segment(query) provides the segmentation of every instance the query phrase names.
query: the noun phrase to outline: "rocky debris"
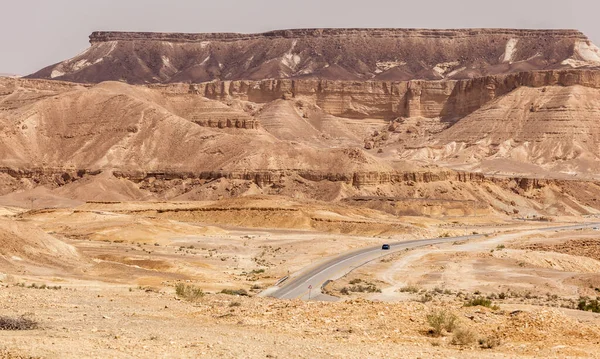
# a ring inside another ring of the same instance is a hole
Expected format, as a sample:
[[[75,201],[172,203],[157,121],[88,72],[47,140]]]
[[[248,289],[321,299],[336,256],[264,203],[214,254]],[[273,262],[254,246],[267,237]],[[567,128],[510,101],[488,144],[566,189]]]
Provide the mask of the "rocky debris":
[[[253,119],[240,119],[236,118],[230,119],[228,118],[224,120],[221,119],[217,120],[212,119],[193,121],[197,124],[204,127],[218,128],[221,129],[225,128],[248,129],[257,129],[259,125],[258,121]]]
[[[555,310],[526,309],[514,315],[507,312],[493,312],[485,308],[465,308],[449,303],[392,303],[372,302],[359,299],[336,303],[289,301],[207,294],[196,303],[176,300],[172,288],[164,287],[157,292],[134,289],[76,287],[54,291],[42,291],[10,286],[2,288],[0,295],[7,311],[14,313],[33,312],[40,321],[41,330],[21,333],[3,332],[12,352],[27,356],[48,355],[47,336],[52,335],[52,351],[64,358],[112,356],[159,357],[167,355],[182,357],[196,356],[261,358],[270,357],[341,357],[348,358],[383,357],[396,358],[409,357],[514,358],[547,357],[598,357],[594,347],[599,339],[598,326],[590,323],[580,323]],[[428,334],[429,326],[426,316],[441,305],[459,317],[458,325],[475,333],[476,342],[463,346],[451,345],[452,333],[445,333],[437,339]],[[484,350],[477,341],[493,337],[499,339],[493,347]],[[71,344],[77,339],[77,347]]]

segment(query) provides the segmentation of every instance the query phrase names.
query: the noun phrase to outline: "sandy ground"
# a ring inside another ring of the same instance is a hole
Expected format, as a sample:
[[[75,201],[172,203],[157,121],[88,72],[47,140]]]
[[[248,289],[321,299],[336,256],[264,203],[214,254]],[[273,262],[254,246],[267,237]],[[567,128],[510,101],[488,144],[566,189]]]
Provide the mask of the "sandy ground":
[[[360,279],[375,282],[382,292],[366,295],[368,299],[388,301],[409,300],[420,300],[426,295],[453,296],[457,293],[487,296],[505,304],[527,304],[573,308],[581,297],[595,298],[600,295],[600,263],[596,255],[600,236],[596,230],[591,229],[557,232],[541,232],[534,230],[514,234],[503,234],[469,242],[458,242],[448,245],[416,249],[387,257],[379,261],[367,264],[332,286],[334,292],[348,286],[350,281]],[[499,294],[507,297],[499,300]]]
[[[439,218],[397,217],[404,224],[394,233],[372,235],[373,227],[368,221],[390,226],[391,215],[369,210],[315,204],[303,207],[299,217],[279,216],[279,210],[247,210],[268,205],[268,201],[252,200],[244,206],[217,206],[213,203],[90,203],[74,208],[24,211],[6,208],[0,221],[0,237],[4,244],[0,264],[0,316],[28,316],[40,323],[36,330],[16,332],[0,330],[0,357],[34,356],[48,358],[110,357],[303,358],[311,357],[368,358],[408,358],[594,357],[598,342],[599,315],[564,308],[580,295],[593,293],[599,264],[588,251],[573,253],[564,248],[565,241],[571,238],[589,243],[599,232],[592,230],[541,234],[536,228],[563,224],[479,216]],[[285,301],[255,296],[262,290],[289,273],[293,273],[327,258],[353,249],[397,240],[472,233],[488,233],[482,240],[408,251],[362,267],[331,286],[343,300],[335,303]],[[467,345],[452,344],[455,334],[445,333],[440,337],[431,336],[426,316],[439,307],[455,312],[463,329],[476,333]],[[497,303],[501,308],[463,307],[465,298],[457,293],[496,293],[510,289],[531,292],[535,297],[513,296]],[[300,218],[316,218],[352,223],[354,234],[340,233],[308,226]],[[339,289],[357,277],[374,282],[383,293],[340,295]],[[179,282],[203,289],[206,295],[194,303],[176,297],[174,288]],[[218,294],[222,289],[245,289],[250,298]],[[482,349],[477,340],[498,339],[493,349]],[[239,225],[251,221],[278,225],[248,228]],[[398,292],[405,285],[418,285],[420,293]],[[198,216],[196,208],[204,205],[218,209]],[[449,291],[420,300],[438,287]],[[295,203],[280,203],[277,208],[295,208]],[[549,290],[561,297],[542,298]],[[43,285],[60,289],[37,289]]]
[[[54,358],[104,357],[123,358],[189,358],[196,357],[215,358],[382,358],[438,358],[459,357],[463,358],[598,357],[596,349],[600,340],[597,323],[582,323],[555,310],[531,309],[516,313],[505,311],[493,312],[485,308],[461,308],[451,303],[443,304],[458,315],[460,326],[476,331],[476,337],[499,336],[501,344],[493,349],[480,349],[476,343],[464,346],[451,345],[451,335],[434,338],[429,335],[425,316],[435,308],[436,304],[406,303],[381,303],[362,301],[331,303],[298,302],[259,298],[244,298],[222,295],[207,295],[196,303],[177,300],[171,289],[157,292],[111,286],[66,288],[54,290],[20,288],[8,285],[0,291],[1,315],[27,315],[40,322],[37,330],[18,332],[0,332],[3,348],[13,354]]]

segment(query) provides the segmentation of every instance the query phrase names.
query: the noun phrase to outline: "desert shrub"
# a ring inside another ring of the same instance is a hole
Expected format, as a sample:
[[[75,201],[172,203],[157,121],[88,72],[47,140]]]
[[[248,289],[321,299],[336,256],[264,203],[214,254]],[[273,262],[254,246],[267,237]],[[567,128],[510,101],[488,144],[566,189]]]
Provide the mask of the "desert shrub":
[[[457,316],[444,310],[435,310],[428,314],[426,319],[428,323],[431,327],[431,333],[435,336],[440,336],[443,330],[450,332],[455,331],[457,323]]]
[[[35,289],[39,289],[43,290],[45,289],[54,290],[58,290],[63,288],[60,286],[47,286],[46,284],[38,285],[35,282],[28,286],[27,287],[25,283],[18,283],[17,286],[25,288]]]
[[[474,332],[469,329],[465,328],[458,328],[454,333],[451,342],[453,345],[457,345],[464,346],[472,344],[475,340],[475,336]]]
[[[248,292],[244,289],[239,289],[235,290],[229,289],[224,289],[220,292],[223,294],[241,296],[249,296]]]
[[[586,297],[582,297],[579,301],[577,308],[580,310],[585,311],[590,311],[596,313],[600,313],[600,301],[597,299],[590,299]]]
[[[429,294],[424,294],[426,295],[422,295],[420,299],[418,301],[422,303],[426,303],[432,301],[433,299],[433,297]]]
[[[229,307],[240,307],[241,305],[241,303],[236,301],[237,302],[231,302],[229,305]]]
[[[350,292],[370,293],[379,293],[382,291],[374,285],[372,284],[368,284],[366,285],[356,285],[349,288]]]
[[[350,281],[351,286],[345,287],[340,290],[341,294],[347,295],[351,292],[362,293],[381,293],[381,291],[375,284],[358,279],[353,279],[355,280]],[[361,282],[363,284],[357,284]]]
[[[492,301],[486,298],[480,296],[475,298],[474,298],[466,302],[464,306],[468,307],[479,306],[487,307],[495,310],[499,308],[498,307],[494,305],[492,305]]]
[[[492,349],[500,345],[501,345],[501,341],[499,337],[497,336],[487,336],[489,337],[482,338],[478,341],[481,348],[486,349]]]
[[[502,244],[499,245],[495,248],[498,250],[502,250],[506,248],[506,246]]]
[[[398,290],[401,292],[406,293],[410,293],[415,294],[419,292],[419,288],[413,285],[410,285],[403,287]]]
[[[444,327],[445,330],[450,333],[451,332],[452,332],[456,329],[458,320],[457,316],[451,313],[448,313],[446,317],[446,321]]]
[[[178,283],[176,286],[176,295],[181,298],[190,301],[194,301],[199,299],[205,295],[202,289],[192,285],[186,285],[182,283]]]
[[[12,331],[27,330],[32,330],[38,328],[38,323],[35,321],[25,317],[25,316],[16,317],[0,316],[0,330],[8,330]]]

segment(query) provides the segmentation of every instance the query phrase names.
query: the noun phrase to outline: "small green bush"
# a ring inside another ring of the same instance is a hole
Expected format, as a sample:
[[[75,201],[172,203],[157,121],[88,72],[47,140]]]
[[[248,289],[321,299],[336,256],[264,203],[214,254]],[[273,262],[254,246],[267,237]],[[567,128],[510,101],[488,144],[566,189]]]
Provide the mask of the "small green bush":
[[[585,311],[590,311],[596,313],[600,313],[600,302],[598,298],[596,299],[590,299],[586,297],[582,297],[579,301],[577,308],[580,310]]]
[[[467,307],[481,306],[489,308],[496,310],[499,307],[492,305],[492,301],[486,298],[480,296],[475,298],[474,298],[466,302],[464,306]]]

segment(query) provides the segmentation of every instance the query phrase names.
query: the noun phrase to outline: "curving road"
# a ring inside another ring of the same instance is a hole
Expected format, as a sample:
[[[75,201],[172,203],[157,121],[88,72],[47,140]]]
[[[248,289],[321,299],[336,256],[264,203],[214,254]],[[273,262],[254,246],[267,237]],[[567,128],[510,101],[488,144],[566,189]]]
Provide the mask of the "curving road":
[[[263,295],[283,299],[291,299],[335,301],[339,298],[326,295],[321,292],[321,288],[327,281],[339,279],[355,269],[381,257],[413,248],[483,237],[485,235],[469,235],[458,237],[425,239],[391,243],[391,250],[382,250],[380,246],[374,246],[343,254],[325,261],[311,268],[303,270],[296,276],[287,280],[281,287],[272,287],[261,294]],[[572,230],[591,227],[600,225],[596,223],[534,229],[541,231],[553,231]],[[521,231],[532,231],[531,227]]]

